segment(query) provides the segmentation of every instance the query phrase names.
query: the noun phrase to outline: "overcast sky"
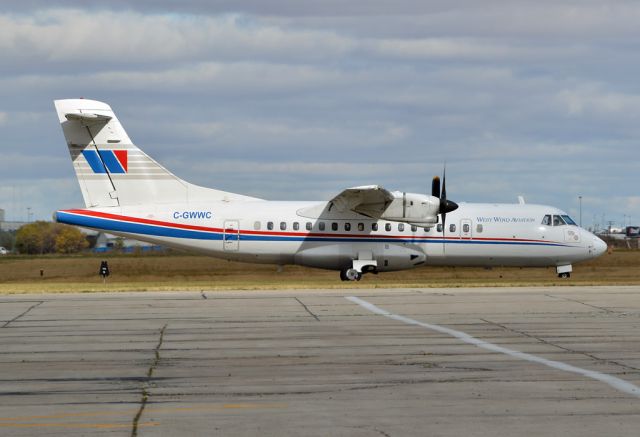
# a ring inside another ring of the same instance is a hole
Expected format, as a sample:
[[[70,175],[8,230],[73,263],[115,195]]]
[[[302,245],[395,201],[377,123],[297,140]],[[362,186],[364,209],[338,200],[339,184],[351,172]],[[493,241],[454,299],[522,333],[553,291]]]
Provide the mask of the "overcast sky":
[[[328,199],[346,187],[378,183],[392,190],[426,192],[446,160],[448,196],[454,201],[513,202],[522,194],[528,202],[554,205],[570,212],[578,221],[578,196],[583,196],[583,224],[606,221],[640,223],[639,164],[640,115],[640,1],[523,1],[325,0],[314,2],[294,0],[174,1],[54,1],[25,0],[3,2],[0,17],[0,204],[10,219],[24,219],[30,206],[35,218],[49,218],[53,210],[84,205],[52,103],[53,99],[85,97],[109,102],[135,144],[179,176],[195,183],[273,200]]]

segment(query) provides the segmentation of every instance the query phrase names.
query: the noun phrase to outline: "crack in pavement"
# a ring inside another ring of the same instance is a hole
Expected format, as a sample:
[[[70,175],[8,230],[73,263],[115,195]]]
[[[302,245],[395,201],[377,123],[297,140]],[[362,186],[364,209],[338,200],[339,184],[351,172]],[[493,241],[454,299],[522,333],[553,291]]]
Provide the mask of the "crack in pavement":
[[[320,321],[319,317],[310,310],[299,298],[295,297],[294,298],[295,300],[303,306],[307,313],[314,317],[316,321]]]
[[[612,314],[616,314],[620,312],[616,311],[606,308],[590,304],[577,300],[561,296],[557,296],[549,294],[544,295],[548,297],[566,301],[580,304]]]
[[[162,347],[164,335],[167,325],[166,323],[161,329],[158,343],[154,350],[155,356],[147,372],[144,384],[143,383],[141,396],[140,407],[133,420],[131,435],[133,437],[137,436],[139,421],[145,409],[149,396],[148,389],[153,378],[154,371],[160,360],[160,348]]]
[[[479,319],[484,322],[501,328],[507,331],[521,335],[536,340],[541,343],[575,354],[580,354],[602,363],[617,365],[627,370],[638,371],[640,370],[640,368],[635,367],[616,361],[601,358],[589,353],[575,350],[562,346],[539,337],[525,332],[514,329],[502,324],[486,319]]]
[[[2,325],[2,329],[6,327],[13,322],[19,319],[28,313],[35,308],[39,306],[45,302],[43,301],[39,301],[33,305],[26,310],[22,313],[10,320],[6,322]]]
[[[386,437],[391,437],[391,435],[384,431],[378,428],[373,428],[373,430],[377,432],[383,436]]]

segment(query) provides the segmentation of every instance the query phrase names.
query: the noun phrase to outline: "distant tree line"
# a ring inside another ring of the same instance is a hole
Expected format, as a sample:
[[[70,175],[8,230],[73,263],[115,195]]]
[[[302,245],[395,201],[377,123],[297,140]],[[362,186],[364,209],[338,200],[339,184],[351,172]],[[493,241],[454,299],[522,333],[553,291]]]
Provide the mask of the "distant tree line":
[[[15,231],[8,231],[0,230],[0,247],[4,247],[8,250],[13,250],[15,242]]]
[[[83,233],[77,228],[57,223],[41,221],[37,221],[23,226],[17,231],[15,239],[15,247],[18,252],[24,254],[49,254],[54,253],[67,254],[79,252],[89,246],[87,239]]]

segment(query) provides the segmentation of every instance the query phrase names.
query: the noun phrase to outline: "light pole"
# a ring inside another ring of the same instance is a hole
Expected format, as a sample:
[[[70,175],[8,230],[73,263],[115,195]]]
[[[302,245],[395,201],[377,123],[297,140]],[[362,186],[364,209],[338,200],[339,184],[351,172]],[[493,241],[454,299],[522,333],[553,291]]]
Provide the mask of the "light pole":
[[[582,196],[579,196],[579,222],[581,228],[582,226]]]

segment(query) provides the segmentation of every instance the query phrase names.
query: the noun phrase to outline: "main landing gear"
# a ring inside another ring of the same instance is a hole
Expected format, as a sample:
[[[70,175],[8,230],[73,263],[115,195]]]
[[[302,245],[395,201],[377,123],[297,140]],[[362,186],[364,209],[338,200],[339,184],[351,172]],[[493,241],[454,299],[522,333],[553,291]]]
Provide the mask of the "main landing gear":
[[[340,271],[340,279],[343,281],[360,281],[362,277],[362,273],[353,268],[349,268],[351,269],[344,269]]]
[[[362,251],[358,253],[357,258],[351,261],[351,266],[347,268],[343,268],[340,272],[340,279],[343,281],[360,281],[364,273],[372,273],[377,274],[377,261],[373,258],[373,254],[368,251]]]

